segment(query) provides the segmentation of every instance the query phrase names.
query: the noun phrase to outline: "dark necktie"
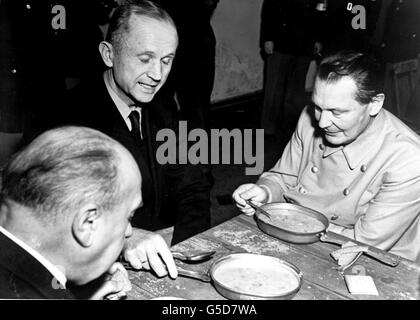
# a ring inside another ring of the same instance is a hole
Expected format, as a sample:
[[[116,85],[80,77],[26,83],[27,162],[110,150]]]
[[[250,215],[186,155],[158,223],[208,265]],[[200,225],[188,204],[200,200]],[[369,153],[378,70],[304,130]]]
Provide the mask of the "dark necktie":
[[[133,110],[130,114],[129,117],[130,120],[132,125],[132,129],[131,132],[134,137],[136,140],[137,141],[141,141],[142,139],[140,132],[140,123],[139,114],[137,111]]]

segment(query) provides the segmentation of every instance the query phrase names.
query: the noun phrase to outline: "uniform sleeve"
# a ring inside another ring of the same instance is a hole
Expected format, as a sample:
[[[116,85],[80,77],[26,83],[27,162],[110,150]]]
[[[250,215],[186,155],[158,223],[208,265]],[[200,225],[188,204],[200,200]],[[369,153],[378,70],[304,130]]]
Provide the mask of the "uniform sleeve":
[[[285,148],[281,157],[272,169],[262,174],[256,183],[269,191],[269,202],[280,202],[284,201],[283,195],[289,188],[297,185],[297,181],[298,175],[302,161],[303,151],[303,142],[304,136],[308,136],[308,128],[311,128],[310,119],[306,108],[300,116],[297,127],[290,140]]]
[[[394,159],[393,163],[387,171],[385,171],[382,177],[382,183],[376,196],[371,200],[370,205],[366,213],[359,218],[355,225],[354,229],[355,239],[379,248],[385,250],[390,250],[410,228],[412,228],[413,223],[418,223],[418,217],[420,213],[420,161],[419,150],[411,145],[406,147]],[[420,247],[420,244],[412,244],[415,245]]]

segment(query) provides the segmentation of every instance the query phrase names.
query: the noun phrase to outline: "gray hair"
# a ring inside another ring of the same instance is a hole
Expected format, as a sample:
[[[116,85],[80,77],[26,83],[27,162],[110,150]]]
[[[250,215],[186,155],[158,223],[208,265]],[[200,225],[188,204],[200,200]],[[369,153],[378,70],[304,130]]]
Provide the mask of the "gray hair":
[[[123,147],[117,142],[99,131],[82,127],[62,127],[47,131],[39,136],[27,146],[12,157],[2,172],[2,179],[1,194],[3,201],[9,199],[14,201],[33,210],[42,221],[53,223],[56,219],[65,217],[88,203],[95,203],[104,211],[112,210],[122,195],[121,185],[119,177],[119,166],[121,162],[121,151]]]
[[[114,12],[111,17],[106,37],[106,41],[110,42],[115,48],[120,48],[123,34],[129,32],[129,20],[132,15],[148,17],[160,21],[166,22],[173,26],[176,31],[176,26],[170,15],[162,8],[158,5],[150,1],[144,0],[126,0],[123,4],[119,5]]]

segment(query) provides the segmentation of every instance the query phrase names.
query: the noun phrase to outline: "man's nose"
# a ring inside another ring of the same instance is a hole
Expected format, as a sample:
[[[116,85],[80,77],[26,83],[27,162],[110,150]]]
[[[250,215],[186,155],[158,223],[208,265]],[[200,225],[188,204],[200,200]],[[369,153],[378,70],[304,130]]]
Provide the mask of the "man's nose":
[[[133,229],[132,231],[132,227],[131,223],[129,223],[126,230],[125,234],[125,238],[127,238],[131,237],[132,233]]]
[[[319,127],[322,129],[329,127],[331,125],[330,112],[328,111],[322,111],[320,114],[318,122]]]
[[[156,82],[157,82],[161,81],[162,77],[162,67],[160,61],[158,61],[151,66],[148,72],[148,76]]]

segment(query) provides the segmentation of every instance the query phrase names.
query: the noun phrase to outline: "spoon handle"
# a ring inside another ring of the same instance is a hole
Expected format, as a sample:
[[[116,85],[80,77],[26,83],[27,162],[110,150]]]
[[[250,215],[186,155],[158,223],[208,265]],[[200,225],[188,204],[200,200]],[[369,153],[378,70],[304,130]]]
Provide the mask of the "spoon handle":
[[[250,200],[246,200],[244,201],[254,209],[265,216],[270,220],[271,220],[271,217],[269,213],[268,213],[260,207],[256,205],[252,202]]]
[[[203,272],[184,269],[181,267],[177,265],[178,274],[179,276],[191,278],[203,281],[204,282],[211,282],[211,277],[207,274]],[[124,262],[123,264],[124,268],[128,271],[137,271],[135,272],[141,271],[150,272],[150,270],[140,269],[136,269],[130,266],[128,262]]]
[[[171,251],[173,258],[183,261],[186,261],[187,259],[184,254],[178,251]]]
[[[198,271],[187,270],[177,266],[178,274],[180,276],[187,277],[203,281],[204,282],[211,282],[211,277],[206,273]]]

